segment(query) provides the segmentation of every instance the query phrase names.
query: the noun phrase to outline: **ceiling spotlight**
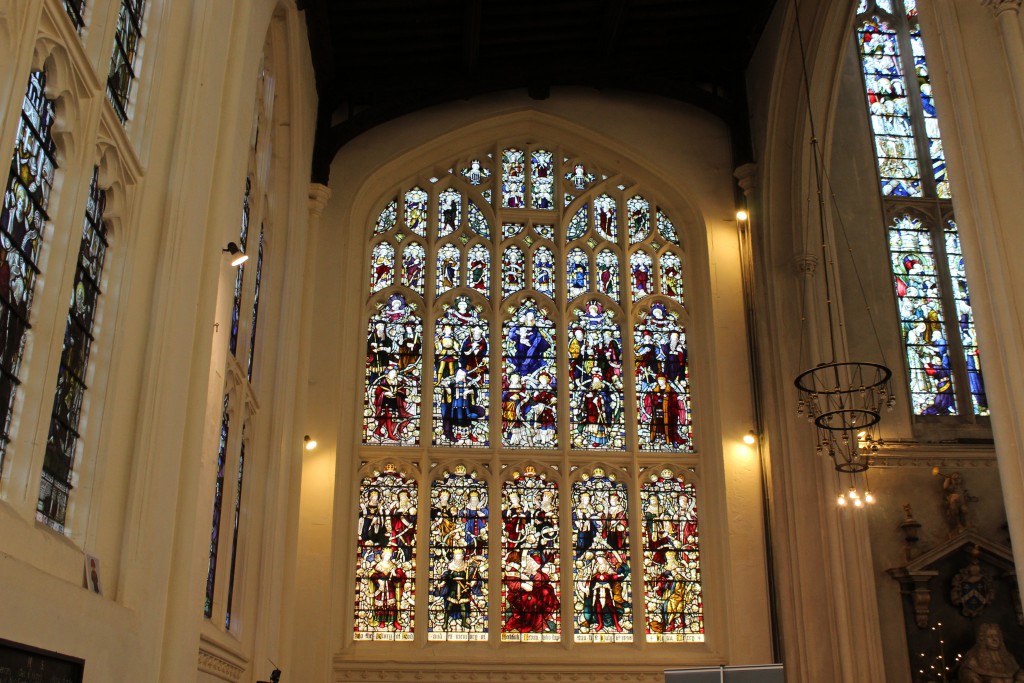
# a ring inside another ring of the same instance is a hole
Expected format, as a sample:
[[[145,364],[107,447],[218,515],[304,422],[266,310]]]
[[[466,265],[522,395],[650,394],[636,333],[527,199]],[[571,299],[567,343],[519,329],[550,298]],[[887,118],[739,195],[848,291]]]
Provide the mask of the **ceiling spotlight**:
[[[747,220],[748,216],[748,212],[741,209],[737,211],[736,216],[737,220],[742,221]]]
[[[249,258],[235,242],[229,242],[227,245],[222,251],[230,254],[233,258],[231,262],[231,266],[238,266],[245,262]]]
[[[747,433],[747,434],[743,436],[743,441],[748,445],[754,445],[756,442],[756,433],[752,430]]]
[[[304,447],[307,451],[311,451],[317,447],[317,441],[313,439],[308,435],[303,436]]]

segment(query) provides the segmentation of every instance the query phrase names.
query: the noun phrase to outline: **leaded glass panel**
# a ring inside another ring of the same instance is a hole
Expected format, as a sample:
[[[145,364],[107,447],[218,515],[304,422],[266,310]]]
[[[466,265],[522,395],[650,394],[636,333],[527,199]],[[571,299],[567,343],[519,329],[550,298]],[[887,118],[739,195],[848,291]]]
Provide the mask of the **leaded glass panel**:
[[[669,470],[663,470],[659,475],[655,474],[641,486],[641,507],[643,511],[644,570],[646,625],[647,642],[704,642],[704,634],[699,541],[695,487]]]
[[[402,284],[420,295],[424,294],[424,285],[426,261],[426,252],[423,246],[416,242],[412,242],[403,250],[402,263]]]
[[[371,258],[370,293],[375,293],[391,286],[394,282],[394,248],[387,241],[379,243],[373,248]],[[240,286],[236,281],[236,296],[240,296]]]
[[[33,71],[30,75],[24,100],[0,219],[0,329],[4,330],[0,354],[0,410],[4,412],[0,435],[0,471],[8,439],[26,334],[31,326],[29,322],[35,283],[39,271],[37,266],[47,215],[48,200],[56,169],[56,147],[51,135],[55,117],[54,102],[45,97],[46,77],[44,71]]]
[[[605,250],[596,255],[596,287],[599,292],[618,302],[620,301],[619,266],[618,256],[610,250]]]
[[[395,465],[386,465],[384,471],[362,478],[359,491],[358,542],[356,565],[356,601],[354,631],[354,640],[401,641],[414,639],[416,534],[418,495],[416,482],[398,471]]]
[[[450,188],[442,191],[439,195],[439,206],[438,237],[444,237],[456,231],[462,224],[462,195],[456,190]]]
[[[489,445],[488,410],[490,403],[488,322],[480,317],[482,306],[473,306],[468,296],[455,297],[454,306],[446,306],[442,317],[435,322],[435,373],[433,443],[437,446],[460,447],[484,447]]]
[[[502,634],[501,641],[522,642],[560,642],[560,579],[558,487],[530,465],[520,472],[514,472],[502,489]]]
[[[594,224],[597,234],[604,239],[613,242],[617,242],[617,209],[615,200],[606,194],[602,194],[594,200]]]
[[[570,418],[571,448],[578,450],[623,450],[625,442],[621,333],[612,313],[604,310],[600,302],[592,300],[584,308],[576,309],[570,325],[570,337],[567,344],[570,378]]]
[[[537,150],[532,153],[531,166],[531,204],[533,209],[555,209],[553,166],[553,154],[543,150]]]
[[[588,205],[585,204],[577,210],[569,224],[566,233],[566,241],[570,242],[580,238],[587,232],[587,225]]]
[[[64,7],[76,30],[81,33],[85,24],[84,19],[86,4],[86,0],[63,0]]]
[[[533,252],[532,275],[533,288],[539,293],[543,294],[553,300],[555,296],[555,266],[553,253],[548,247],[540,246]]]
[[[490,289],[490,251],[485,245],[478,243],[472,246],[468,253],[467,286],[485,297],[489,297]]]
[[[578,190],[582,191],[595,181],[596,177],[593,173],[589,172],[584,165],[579,163],[574,166],[572,171],[565,173],[565,179],[571,183]]]
[[[377,313],[370,317],[367,350],[363,429],[363,444],[412,446],[419,444],[420,387],[422,372],[422,324],[420,318],[413,312],[415,305],[407,303],[402,294],[392,294],[378,309]]]
[[[490,238],[490,229],[487,221],[478,207],[470,200],[469,202],[468,221],[471,230],[482,237],[486,238]]]
[[[475,159],[470,162],[469,167],[461,170],[461,174],[474,186],[478,186],[490,177],[491,173],[490,169],[484,166],[479,159]]]
[[[945,243],[953,294],[962,346],[964,351],[970,392],[975,415],[987,416],[989,412],[973,315],[973,311],[967,286],[967,277],[956,222],[948,220],[945,227]]]
[[[102,274],[107,244],[105,226],[102,219],[105,203],[105,194],[98,186],[98,168],[94,168],[87,204],[72,294],[67,316],[64,340],[45,454],[36,519],[59,531],[63,531],[68,499],[72,487],[75,450],[79,436],[79,426],[83,401],[87,388],[86,381],[91,345],[94,340],[92,330],[101,289]]]
[[[486,641],[488,634],[487,618],[488,606],[488,538],[489,504],[486,483],[460,465],[433,482],[431,489],[430,556],[430,588],[428,630],[428,641]]]
[[[525,286],[525,256],[522,250],[517,246],[513,245],[505,249],[502,259],[502,289],[503,297],[506,298],[522,290]]]
[[[438,250],[436,275],[437,279],[436,294],[438,297],[460,285],[461,255],[459,249],[454,245],[449,243],[444,245]]]
[[[648,201],[641,196],[638,195],[630,198],[627,202],[629,240],[630,244],[635,244],[646,240],[650,233],[650,206]]]
[[[252,382],[258,325],[258,319],[264,259],[264,228],[261,223],[256,263],[256,268],[253,294],[249,349],[246,372],[248,381]]]
[[[392,200],[380,213],[374,227],[374,235],[382,234],[389,231],[394,228],[397,223],[397,201]]]
[[[632,642],[632,591],[630,575],[628,505],[626,485],[596,467],[590,474],[584,473],[572,487],[574,637],[576,642],[607,643]]]
[[[545,310],[538,307],[534,299],[526,298],[518,308],[512,309],[512,317],[506,320],[503,331],[502,422],[502,445],[509,448],[525,448],[548,449],[557,447],[556,426],[557,370],[555,366],[556,352],[556,331]]]
[[[230,422],[229,404],[230,400],[229,394],[225,394],[223,399],[216,470],[216,475],[213,504],[213,511],[209,552],[208,572],[206,584],[204,615],[208,618],[212,616],[215,581],[220,535],[219,537],[224,491],[224,480]]]
[[[631,284],[632,294],[632,300],[636,302],[653,293],[653,279],[651,274],[653,262],[649,254],[643,251],[636,251],[630,257]]]
[[[661,266],[661,270],[660,274],[661,278],[661,293],[674,299],[680,303],[684,303],[683,298],[682,267],[681,259],[675,253],[667,252],[661,256],[660,262]]]
[[[893,276],[908,365],[912,401],[915,415],[956,415],[957,411],[947,338],[945,331],[940,295],[940,289],[931,234],[919,218],[903,214],[889,227],[889,243]]]
[[[107,95],[114,108],[115,112],[122,123],[128,120],[128,107],[132,85],[137,76],[135,69],[135,63],[142,34],[142,22],[145,9],[145,0],[121,0],[114,45],[107,85]]]
[[[642,313],[634,329],[638,426],[638,441],[640,449],[646,451],[673,451],[686,452],[692,450],[691,436],[688,364],[685,334],[676,314],[659,302],[652,305],[648,312]]]
[[[659,232],[664,239],[678,246],[681,244],[675,227],[668,215],[661,209],[657,209],[657,220]]]
[[[525,155],[523,151],[515,148],[505,149],[502,155],[503,172],[502,177],[502,206],[506,208],[524,208],[525,166]]]
[[[429,198],[428,193],[417,186],[405,194],[405,224],[413,233],[421,237],[426,237],[428,217],[428,204]]]
[[[567,283],[568,287],[567,298],[569,302],[590,291],[589,260],[586,252],[579,248],[575,248],[569,252],[567,260]]]

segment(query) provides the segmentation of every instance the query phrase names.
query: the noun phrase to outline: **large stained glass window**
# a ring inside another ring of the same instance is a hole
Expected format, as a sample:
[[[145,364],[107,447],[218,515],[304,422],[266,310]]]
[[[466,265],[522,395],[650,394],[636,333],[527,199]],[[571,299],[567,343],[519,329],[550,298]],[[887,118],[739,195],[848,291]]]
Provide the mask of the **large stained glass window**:
[[[648,642],[702,642],[704,637],[699,541],[695,487],[668,468],[649,478],[641,487],[641,505],[643,517],[643,561],[644,601],[646,612],[646,637]]]
[[[388,464],[379,472],[363,478],[360,484],[358,508],[356,574],[356,596],[354,634],[356,640],[412,640],[414,627],[418,489],[416,482],[400,472],[394,464]]]
[[[39,269],[37,265],[45,228],[50,193],[56,170],[56,146],[52,137],[56,105],[45,96],[46,76],[43,71],[34,71],[30,76],[22,108],[0,219],[0,329],[4,330],[0,349],[0,410],[3,414],[0,430],[0,471],[9,438],[17,387],[20,383],[20,368],[26,335],[29,328],[34,288]]]
[[[881,194],[889,220],[887,235],[913,413],[918,416],[989,415],[964,265],[951,202],[952,196],[916,0],[861,0],[856,19],[856,35],[878,167]]]
[[[630,572],[629,532],[626,485],[598,467],[590,473],[585,473],[572,486],[573,561],[574,638],[576,642],[632,642],[632,592]]]
[[[221,423],[220,423],[213,508],[211,535],[204,607],[204,615],[208,618],[212,616],[217,564],[219,551],[221,520],[223,505],[226,461],[227,457],[228,440],[230,433],[230,396],[226,394],[223,399]]]
[[[79,425],[86,388],[86,379],[93,338],[92,329],[101,290],[102,275],[107,245],[106,229],[102,217],[105,204],[105,193],[98,186],[98,168],[94,168],[90,186],[70,305],[67,317],[64,340],[44,461],[36,519],[59,531],[64,530],[68,499],[72,486],[75,451],[79,436]]]
[[[369,219],[365,297],[366,343],[364,365],[359,541],[354,632],[358,641],[412,640],[477,647],[480,642],[563,643],[585,647],[619,643],[683,643],[703,640],[695,506],[680,508],[678,491],[689,485],[674,473],[658,529],[673,545],[653,547],[642,515],[630,516],[630,497],[642,495],[641,472],[661,472],[670,461],[696,476],[700,456],[696,454],[685,331],[690,319],[684,298],[685,234],[658,200],[624,176],[548,144],[509,143],[434,166],[382,198]],[[416,578],[413,546],[390,539],[409,536],[414,525],[389,508],[414,511],[422,496],[421,514],[430,516],[429,547]],[[412,462],[430,462],[429,476],[407,476],[383,467],[391,447]],[[619,470],[593,463],[596,453],[612,458]],[[651,560],[654,568],[633,566],[632,552]],[[418,638],[412,637],[414,612],[424,619]],[[501,517],[488,525],[500,502]]]
[[[107,83],[107,95],[114,108],[115,112],[122,123],[126,122],[129,116],[128,108],[132,85],[137,77],[136,66],[136,59],[142,36],[142,25],[147,0],[121,0],[114,46]]]
[[[543,643],[561,641],[559,512],[558,487],[534,467],[528,466],[521,472],[514,470],[502,489],[502,611],[501,615],[502,641]]]
[[[431,487],[429,641],[486,641],[488,633],[488,532],[489,506],[486,482],[480,480],[463,465],[457,465],[452,472],[445,472],[442,478],[434,481]]]

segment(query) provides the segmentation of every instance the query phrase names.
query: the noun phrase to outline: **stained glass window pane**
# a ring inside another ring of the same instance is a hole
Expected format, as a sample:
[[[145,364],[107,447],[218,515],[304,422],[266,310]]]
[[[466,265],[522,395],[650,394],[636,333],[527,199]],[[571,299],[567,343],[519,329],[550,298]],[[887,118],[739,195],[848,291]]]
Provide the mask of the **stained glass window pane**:
[[[490,251],[484,244],[473,244],[468,253],[467,286],[481,294],[485,297],[489,297],[490,269]]]
[[[921,220],[909,215],[902,215],[889,227],[889,247],[898,307],[908,363],[911,395],[914,413],[918,415],[957,415],[949,352],[940,299],[940,290],[931,235]]]
[[[868,17],[861,24],[857,32],[870,117],[875,141],[875,149],[883,195],[888,196],[921,197],[922,193],[905,80],[900,61],[897,33],[887,22],[875,17]]]
[[[527,298],[504,323],[502,354],[503,364],[502,387],[502,445],[509,448],[551,449],[557,447],[556,422],[557,371],[555,366],[556,350],[556,331],[554,325],[547,317],[547,311],[538,307],[533,299]]]
[[[542,246],[534,250],[532,269],[533,288],[538,292],[545,295],[553,300],[555,295],[555,284],[554,257],[553,253],[549,248]]]
[[[594,200],[594,224],[598,235],[606,240],[613,242],[617,241],[617,220],[616,201],[606,194],[602,194]]]
[[[604,250],[597,255],[596,260],[596,287],[599,292],[608,296],[616,301],[620,301],[619,266],[619,260],[617,255],[610,250]]]
[[[579,208],[568,225],[566,233],[566,241],[569,242],[580,238],[587,232],[587,225],[588,205],[586,204]]]
[[[462,216],[462,194],[455,190],[450,188],[442,191],[439,195],[439,206],[438,237],[444,237],[457,230],[461,226]]]
[[[685,335],[676,313],[669,311],[662,303],[654,303],[648,312],[642,314],[634,329],[638,426],[638,441],[641,451],[671,451],[686,452],[692,450],[688,364]]]
[[[630,244],[635,244],[643,241],[650,235],[650,206],[647,200],[642,197],[637,195],[627,201],[629,236]]]
[[[975,414],[983,416],[990,415],[982,373],[979,351],[964,262],[956,223],[950,219],[946,222],[945,235],[945,243],[952,285],[953,298],[955,302],[961,340],[964,351],[971,397]]]
[[[101,289],[102,273],[107,245],[105,225],[102,220],[106,194],[98,187],[98,168],[94,168],[89,193],[72,294],[67,317],[63,346],[44,460],[36,519],[59,531],[64,530],[68,497],[72,486],[75,449],[79,436],[79,425],[83,400],[87,389],[86,378],[93,339],[92,330]]]
[[[107,95],[114,108],[115,112],[122,123],[126,122],[128,117],[128,107],[132,84],[137,76],[135,69],[135,63],[142,32],[142,21],[145,9],[145,0],[122,0],[119,13],[114,45],[107,85]]]
[[[208,618],[212,616],[214,592],[219,544],[219,535],[223,500],[225,467],[230,424],[229,401],[229,395],[225,394],[223,401],[217,461],[217,471],[215,485],[209,554],[208,573],[206,584],[204,615]]]
[[[242,496],[246,455],[244,439],[240,449],[239,457],[236,484],[230,558],[229,574],[225,618],[225,628],[230,628],[232,623],[232,613],[234,590],[238,556],[237,554],[242,503]]]
[[[262,223],[260,229],[259,243],[257,253],[251,322],[249,350],[247,364],[247,380],[252,381],[258,323],[258,319],[260,299],[264,257],[264,229]]]
[[[394,248],[387,242],[380,242],[373,249],[371,258],[370,293],[372,294],[391,286],[394,281]]]
[[[465,467],[457,466],[454,472],[445,472],[443,478],[434,482],[431,488],[430,557],[430,588],[428,630],[428,641],[487,641],[488,583],[488,532],[489,506],[486,483],[467,473]]]
[[[457,447],[484,447],[489,445],[488,415],[490,402],[489,385],[489,349],[487,320],[480,317],[480,307],[474,307],[468,296],[458,296],[451,307],[446,305],[444,315],[435,322],[435,373],[433,443],[438,446]]]
[[[30,75],[23,105],[0,218],[0,329],[5,330],[0,348],[0,409],[4,413],[0,433],[0,471],[8,438],[26,333],[30,327],[29,320],[36,277],[39,271],[37,266],[47,215],[48,200],[56,169],[56,147],[51,136],[55,115],[54,102],[45,97],[46,75],[41,71],[35,71]]]
[[[585,474],[572,487],[574,637],[576,642],[611,643],[632,641],[632,593],[630,576],[628,506],[626,485],[596,467],[590,475]]]
[[[80,34],[84,26],[84,16],[86,4],[86,0],[63,0],[65,9],[75,28]]]
[[[524,229],[524,225],[520,223],[503,223],[502,228],[502,239],[509,239],[521,233]]]
[[[526,467],[522,473],[514,472],[502,488],[502,641],[525,642],[560,642],[560,578],[558,492],[556,483],[548,481],[532,467]]]
[[[503,297],[506,298],[519,291],[525,287],[525,257],[523,251],[518,247],[513,245],[505,249],[502,259],[502,289]]]
[[[477,234],[485,238],[490,238],[490,229],[487,221],[478,207],[470,199],[469,203],[468,220],[470,228]]]
[[[625,435],[621,333],[612,313],[604,310],[599,301],[590,301],[584,309],[577,309],[570,325],[570,337],[567,345],[571,383],[570,390],[570,416],[571,448],[581,450],[622,450],[625,446]]]
[[[904,0],[910,34],[911,47],[921,100],[925,125],[924,130],[928,138],[929,154],[938,197],[946,199],[951,197],[942,142],[940,133],[930,77],[916,6],[915,0]]]
[[[389,231],[395,227],[397,220],[397,201],[392,200],[380,213],[374,227],[374,235],[382,234]]]
[[[631,255],[630,260],[631,278],[632,300],[636,302],[653,293],[653,278],[651,277],[652,265],[652,259],[646,252],[638,251]]]
[[[460,282],[461,257],[459,249],[451,243],[443,245],[438,251],[437,262],[437,279],[436,293],[439,297],[446,292],[459,286]]]
[[[421,295],[424,293],[424,285],[426,258],[426,251],[420,243],[412,242],[404,249],[402,257],[402,284]]]
[[[502,206],[506,208],[524,208],[525,167],[525,155],[522,150],[511,148],[505,150],[502,155],[503,174],[502,179]]]
[[[407,303],[402,294],[392,294],[370,319],[368,334],[363,429],[363,443],[370,445],[392,445],[413,446],[419,444],[420,386],[422,371],[422,322],[413,311],[415,305]]]
[[[554,240],[555,232],[554,225],[548,224],[534,224],[534,231],[544,239]]]
[[[565,174],[565,179],[571,183],[578,190],[583,190],[595,180],[596,176],[587,170],[584,164],[575,164],[573,169]]]
[[[669,252],[662,255],[660,260],[661,268],[661,292],[666,295],[683,304],[682,262],[678,255]]]
[[[678,235],[675,226],[667,214],[658,208],[657,216],[658,229],[662,237],[666,240],[678,246],[680,244]]]
[[[543,150],[537,150],[532,153],[531,174],[531,185],[532,209],[555,209],[553,166],[553,154]]]
[[[417,186],[405,194],[405,222],[407,227],[415,234],[421,237],[426,237],[428,214],[428,193]]]
[[[490,169],[484,166],[479,159],[471,160],[469,167],[462,169],[461,173],[473,186],[477,186],[490,177],[491,173]]]
[[[695,487],[665,470],[659,475],[653,475],[641,488],[641,507],[643,511],[644,571],[646,624],[646,638],[648,642],[704,642],[704,637],[700,558]]]
[[[359,492],[358,543],[356,563],[356,602],[354,632],[354,640],[397,641],[412,640],[414,636],[416,533],[418,494],[416,482],[398,471],[394,465],[386,465],[383,472],[362,479]]]
[[[568,290],[567,299],[571,301],[588,292],[590,288],[589,267],[589,259],[586,252],[579,248],[576,248],[569,252],[567,263],[567,278]]]
[[[231,325],[231,329],[229,337],[229,349],[232,355],[237,355],[237,348],[241,311],[245,269],[245,263],[241,263],[236,269],[233,298]],[[242,204],[242,212],[238,246],[242,252],[246,252],[250,217],[250,205],[251,179],[247,176]]]

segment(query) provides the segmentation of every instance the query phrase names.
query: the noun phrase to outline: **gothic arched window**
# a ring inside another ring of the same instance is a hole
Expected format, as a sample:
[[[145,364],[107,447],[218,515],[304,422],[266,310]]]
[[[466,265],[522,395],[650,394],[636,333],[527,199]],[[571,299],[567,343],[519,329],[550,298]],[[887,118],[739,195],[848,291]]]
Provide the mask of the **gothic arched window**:
[[[883,204],[888,221],[887,234],[913,413],[918,416],[971,414],[984,417],[989,414],[981,370],[973,315],[952,205],[952,199],[938,119],[915,0],[860,0],[856,21],[856,41],[862,69]]]
[[[666,208],[634,182],[551,145],[514,144],[455,160],[445,176],[424,174],[394,188],[374,213],[367,250],[366,351],[363,361],[361,508],[354,619],[355,640],[485,641],[495,632],[503,642],[546,643],[696,642],[704,639],[695,505],[679,509],[679,500],[693,500],[693,485],[674,470],[655,494],[640,479],[665,470],[665,461],[696,462],[683,289],[686,258],[683,241]],[[412,510],[430,517],[428,575],[416,578],[412,544],[396,545],[396,534],[412,534],[410,522],[390,509]],[[630,501],[662,497],[657,519],[631,518]],[[381,448],[394,449],[395,455],[421,454],[438,468],[425,477],[419,457],[410,457],[406,475]],[[654,575],[636,569],[634,557],[650,556]],[[427,628],[415,630],[415,607],[425,609]],[[615,461],[615,468],[591,462],[598,452]],[[488,522],[500,500],[500,527]],[[572,519],[571,533],[560,533],[560,520]]]
[[[132,84],[137,79],[136,60],[142,36],[146,0],[121,0],[113,50],[107,84],[107,95],[120,121],[124,124],[129,117],[128,109]]]

